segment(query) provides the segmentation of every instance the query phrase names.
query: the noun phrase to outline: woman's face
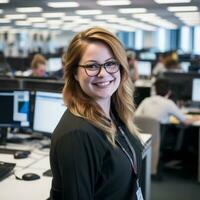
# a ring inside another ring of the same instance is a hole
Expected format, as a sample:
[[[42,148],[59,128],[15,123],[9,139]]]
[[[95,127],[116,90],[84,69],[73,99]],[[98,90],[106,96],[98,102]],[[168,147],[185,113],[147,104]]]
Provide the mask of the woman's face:
[[[37,67],[38,68],[34,69],[34,74],[37,76],[41,77],[45,76],[46,70],[46,65],[41,63],[38,63]]]
[[[84,68],[82,67],[78,67],[77,72],[75,76],[76,79],[79,83],[81,88],[86,94],[92,98],[97,102],[102,100],[105,101],[110,100],[110,99],[113,94],[117,89],[119,86],[121,78],[120,77],[120,71],[119,69],[116,73],[110,74],[106,71],[104,67],[101,67],[101,70],[99,74],[95,76],[91,77],[87,75]],[[97,64],[101,64],[105,63],[109,61],[116,61],[116,60],[113,55],[109,48],[104,44],[99,42],[94,42],[88,44],[82,57],[79,63],[80,65]]]

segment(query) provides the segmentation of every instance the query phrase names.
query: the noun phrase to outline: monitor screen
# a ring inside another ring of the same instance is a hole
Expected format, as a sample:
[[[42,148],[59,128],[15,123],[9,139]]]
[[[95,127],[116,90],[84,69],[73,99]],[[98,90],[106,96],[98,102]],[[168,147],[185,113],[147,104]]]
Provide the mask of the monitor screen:
[[[200,78],[194,78],[192,84],[192,101],[200,102]]]
[[[138,61],[138,72],[139,76],[145,76],[150,77],[151,75],[151,62],[145,61]]]
[[[29,91],[6,90],[4,91],[0,91],[0,126],[3,127],[28,127],[30,124],[30,95]]]
[[[52,133],[57,125],[61,117],[65,111],[66,109],[66,107],[63,102],[62,94],[60,93],[47,92],[37,91],[35,95],[34,117],[33,122],[33,130],[37,132],[52,134]]]
[[[49,58],[48,60],[47,67],[47,71],[51,72],[60,70],[62,67],[62,65],[61,58]]]
[[[190,62],[181,62],[180,64],[181,68],[183,71],[184,72],[188,72],[189,70]]]
[[[142,60],[156,60],[156,54],[152,52],[142,52],[139,54],[139,58]]]

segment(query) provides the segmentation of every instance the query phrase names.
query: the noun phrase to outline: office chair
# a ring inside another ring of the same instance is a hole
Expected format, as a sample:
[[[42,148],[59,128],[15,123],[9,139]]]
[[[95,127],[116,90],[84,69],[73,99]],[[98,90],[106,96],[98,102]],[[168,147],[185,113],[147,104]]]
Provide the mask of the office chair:
[[[136,125],[140,130],[143,133],[148,133],[152,135],[152,157],[151,170],[151,174],[155,174],[157,173],[158,163],[159,165],[160,147],[161,140],[160,131],[160,122],[152,118],[143,116],[135,116],[134,119],[134,121]]]

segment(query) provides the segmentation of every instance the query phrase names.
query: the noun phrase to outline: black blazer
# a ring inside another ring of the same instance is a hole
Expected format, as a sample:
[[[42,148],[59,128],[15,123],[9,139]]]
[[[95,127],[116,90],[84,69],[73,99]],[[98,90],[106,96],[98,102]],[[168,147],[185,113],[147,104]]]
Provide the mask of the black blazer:
[[[123,151],[118,146],[114,147],[110,144],[102,130],[98,129],[86,120],[80,117],[74,116],[68,109],[62,117],[53,134],[50,152],[50,161],[53,177],[51,191],[51,199],[56,200],[131,200],[135,200],[136,177],[133,171],[130,163]],[[121,124],[135,151],[137,156],[137,165],[140,175],[142,159],[141,158],[142,146],[137,138],[132,136],[126,128]],[[123,143],[122,139],[120,136],[118,139]],[[128,146],[123,147],[129,151]]]

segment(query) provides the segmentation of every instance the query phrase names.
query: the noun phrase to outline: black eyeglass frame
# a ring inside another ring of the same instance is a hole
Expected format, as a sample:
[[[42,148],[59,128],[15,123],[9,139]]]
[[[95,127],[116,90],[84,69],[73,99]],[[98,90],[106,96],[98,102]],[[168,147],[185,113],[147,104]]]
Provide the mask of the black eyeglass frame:
[[[120,67],[121,66],[119,62],[115,61],[108,61],[102,64],[97,63],[82,65],[78,65],[78,67],[81,67],[85,69],[85,73],[89,76],[91,77],[98,76],[101,71],[102,67],[104,68],[107,73],[112,74],[117,73],[119,71]],[[89,75],[87,71],[87,70],[91,65],[95,65],[98,66],[98,70],[97,74],[93,75]],[[115,62],[116,67],[117,65],[117,70],[113,72],[109,72],[106,66],[106,64],[110,63],[108,62]]]

